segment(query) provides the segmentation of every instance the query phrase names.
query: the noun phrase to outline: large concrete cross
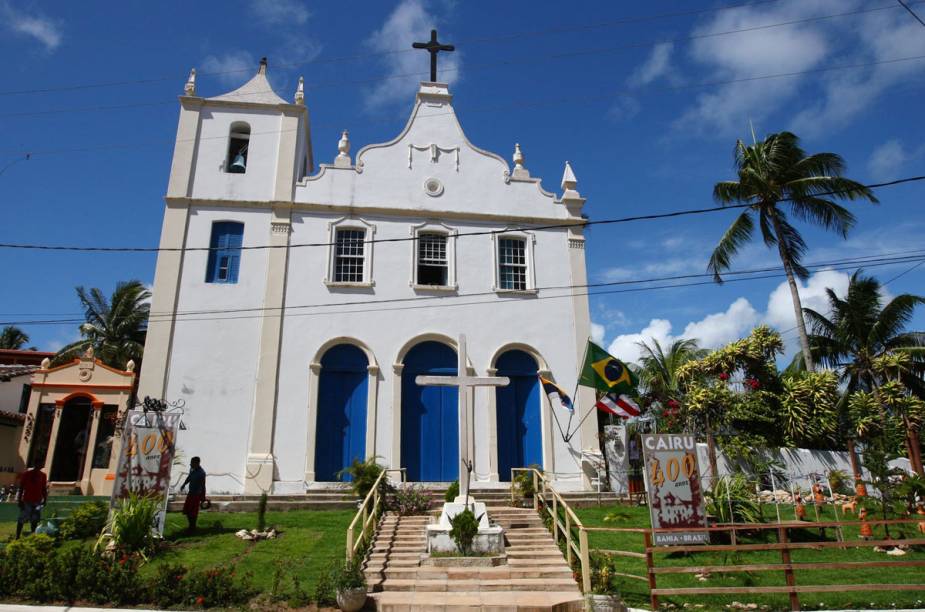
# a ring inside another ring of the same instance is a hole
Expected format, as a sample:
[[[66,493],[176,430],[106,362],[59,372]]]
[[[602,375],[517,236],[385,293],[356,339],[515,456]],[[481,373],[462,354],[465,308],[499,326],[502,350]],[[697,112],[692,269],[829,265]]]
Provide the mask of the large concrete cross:
[[[469,455],[469,441],[474,435],[474,419],[468,409],[470,396],[473,388],[481,386],[499,387],[508,385],[511,380],[507,377],[490,377],[468,376],[466,337],[460,333],[458,340],[458,365],[457,376],[438,376],[420,375],[415,378],[416,383],[423,386],[450,386],[458,388],[459,435],[459,450],[462,469],[466,470],[466,478],[460,477],[460,496],[464,503],[469,503],[469,471],[472,459]]]

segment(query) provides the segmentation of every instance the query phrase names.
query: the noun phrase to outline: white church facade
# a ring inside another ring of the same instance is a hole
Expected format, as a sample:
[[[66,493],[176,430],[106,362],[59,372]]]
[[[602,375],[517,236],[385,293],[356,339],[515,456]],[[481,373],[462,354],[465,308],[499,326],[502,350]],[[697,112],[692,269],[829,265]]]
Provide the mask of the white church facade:
[[[211,492],[293,494],[330,483],[351,460],[375,457],[383,466],[406,469],[409,481],[446,482],[460,477],[457,389],[417,385],[417,375],[457,375],[457,336],[468,338],[469,375],[510,377],[508,387],[475,389],[468,411],[473,417],[473,486],[509,481],[512,467],[539,464],[565,489],[590,488],[592,471],[582,456],[599,450],[597,414],[591,414],[567,443],[560,431],[570,416],[562,407],[549,405],[537,378],[542,374],[572,392],[590,331],[581,198],[567,162],[560,196],[546,191],[528,171],[518,145],[511,168],[502,157],[475,147],[463,134],[446,84],[422,82],[406,127],[390,142],[367,145],[352,155],[348,134],[322,148],[332,162],[315,166],[309,117],[301,83],[291,103],[273,93],[263,61],[255,77],[236,91],[213,98],[198,97],[193,73],[180,100],[180,117],[168,188],[139,395],[185,401],[185,425],[177,443],[182,457],[201,456]],[[593,391],[581,388],[572,427],[594,406]]]

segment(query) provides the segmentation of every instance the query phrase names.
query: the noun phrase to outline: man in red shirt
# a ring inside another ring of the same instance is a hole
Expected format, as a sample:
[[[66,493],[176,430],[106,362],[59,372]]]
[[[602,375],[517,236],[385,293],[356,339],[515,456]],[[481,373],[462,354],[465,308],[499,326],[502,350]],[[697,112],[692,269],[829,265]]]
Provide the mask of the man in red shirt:
[[[17,499],[20,510],[20,514],[17,522],[16,539],[20,537],[25,522],[30,521],[32,532],[34,534],[41,518],[41,511],[47,501],[47,477],[37,466],[32,465],[20,475]]]

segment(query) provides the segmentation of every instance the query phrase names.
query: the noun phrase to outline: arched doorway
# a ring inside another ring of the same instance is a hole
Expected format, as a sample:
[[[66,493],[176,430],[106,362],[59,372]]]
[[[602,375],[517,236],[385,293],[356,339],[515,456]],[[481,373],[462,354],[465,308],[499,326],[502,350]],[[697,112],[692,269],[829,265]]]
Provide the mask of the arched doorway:
[[[82,480],[92,421],[92,409],[91,400],[86,397],[74,397],[62,405],[60,416],[61,420],[59,424],[50,474],[50,480],[56,482],[76,482]]]
[[[316,431],[315,478],[319,481],[335,481],[337,472],[350,465],[353,459],[365,460],[366,456],[366,441],[368,361],[365,353],[358,347],[348,344],[339,344],[327,350],[321,360]]]
[[[453,348],[439,342],[427,341],[414,346],[406,355],[402,372],[401,431],[401,456],[409,481],[448,482],[458,479],[459,472],[458,407],[458,390],[454,387],[420,386],[414,381],[417,375],[457,375],[457,357]]]
[[[498,453],[498,469],[499,479],[503,481],[511,480],[511,468],[528,466],[534,464],[542,466],[543,462],[541,413],[541,399],[538,380],[538,364],[531,355],[521,350],[510,350],[503,353],[496,361],[497,375],[509,377],[511,382],[508,386],[496,388],[497,433]]]

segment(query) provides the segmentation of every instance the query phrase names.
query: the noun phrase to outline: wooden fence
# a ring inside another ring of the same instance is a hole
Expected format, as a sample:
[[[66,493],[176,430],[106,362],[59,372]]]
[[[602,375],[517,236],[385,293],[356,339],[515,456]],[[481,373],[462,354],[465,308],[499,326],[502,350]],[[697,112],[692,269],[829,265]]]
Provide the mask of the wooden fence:
[[[898,545],[919,546],[925,545],[925,538],[791,542],[788,536],[789,529],[860,527],[861,523],[856,521],[833,521],[825,522],[797,521],[795,522],[722,525],[707,528],[682,530],[700,532],[775,531],[777,541],[768,543],[653,546],[652,533],[671,533],[672,529],[623,528],[611,527],[583,527],[584,532],[620,532],[640,533],[644,539],[644,553],[615,550],[600,550],[606,554],[645,559],[647,576],[622,573],[616,575],[648,582],[652,610],[658,610],[660,596],[748,594],[788,594],[791,610],[800,610],[800,593],[848,592],[853,591],[925,591],[925,582],[917,584],[858,584],[855,580],[848,584],[801,584],[797,584],[797,572],[808,572],[814,570],[851,570],[854,574],[865,569],[889,567],[925,567],[925,560],[892,560],[794,563],[791,559],[791,552],[795,550],[837,548],[893,547]],[[773,572],[783,572],[786,585],[777,586],[748,586],[669,588],[657,587],[658,575],[680,574]],[[659,567],[657,563],[659,556],[673,553],[726,552],[735,560],[736,552],[780,551],[781,563],[741,563],[737,564]],[[871,520],[866,521],[870,525],[918,524],[922,519]]]

